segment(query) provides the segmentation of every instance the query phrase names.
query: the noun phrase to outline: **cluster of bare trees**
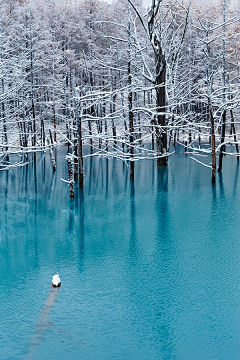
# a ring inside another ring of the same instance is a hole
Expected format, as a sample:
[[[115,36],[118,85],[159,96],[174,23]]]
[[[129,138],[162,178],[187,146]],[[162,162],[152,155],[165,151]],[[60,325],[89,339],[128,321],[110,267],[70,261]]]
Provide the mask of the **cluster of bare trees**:
[[[52,149],[58,145],[67,145],[70,194],[74,193],[74,181],[79,180],[79,186],[83,187],[83,161],[86,156],[116,157],[130,164],[130,177],[134,178],[134,162],[141,159],[156,158],[159,165],[167,166],[168,158],[177,143],[182,144],[184,151],[191,151],[193,156],[200,153],[212,157],[212,167],[212,182],[215,182],[217,165],[216,155],[219,155],[218,170],[222,170],[222,160],[228,144],[235,144],[237,160],[239,158],[238,141],[238,131],[239,83],[240,79],[239,62],[240,39],[239,32],[239,10],[230,6],[229,0],[219,0],[216,5],[190,3],[186,1],[154,0],[148,10],[144,9],[140,0],[122,0],[109,4],[99,0],[9,1],[2,0],[0,18],[0,67],[1,165],[2,170],[12,165],[8,156],[15,152],[23,156],[20,165],[27,162],[27,153],[49,150],[52,158],[53,169],[57,168]],[[83,152],[83,145],[90,145],[89,153]]]

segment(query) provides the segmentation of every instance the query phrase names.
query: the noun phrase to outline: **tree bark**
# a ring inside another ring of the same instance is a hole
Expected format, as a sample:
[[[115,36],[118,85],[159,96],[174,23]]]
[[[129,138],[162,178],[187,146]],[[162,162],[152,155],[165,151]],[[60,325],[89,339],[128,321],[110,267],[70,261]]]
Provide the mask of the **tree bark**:
[[[209,104],[209,114],[211,126],[211,136],[212,154],[212,183],[215,183],[216,181],[216,157],[215,140],[215,135],[214,124],[214,120],[211,107],[211,104]]]
[[[224,110],[222,117],[221,135],[221,144],[219,156],[219,162],[217,171],[220,172],[222,171],[222,163],[223,155],[223,151],[225,147],[223,144],[225,139],[225,135],[226,121],[226,110]]]
[[[156,137],[157,147],[157,152],[159,156],[157,161],[157,165],[167,166],[167,156],[161,156],[165,153],[167,153],[167,143],[166,120],[165,114],[166,106],[166,61],[163,52],[161,44],[160,33],[156,34],[156,29],[157,15],[160,4],[162,0],[157,1],[153,0],[150,11],[148,13],[148,29],[150,41],[152,43],[155,55],[156,79],[155,77],[156,93],[156,110],[158,114],[157,117]]]
[[[66,157],[68,168],[68,173],[69,189],[69,194],[70,198],[74,198],[74,162],[71,155],[67,155]]]
[[[157,88],[156,89],[156,106],[158,115],[157,116],[156,136],[157,146],[157,151],[160,156],[167,152],[167,134],[165,126],[166,126],[166,118],[165,114],[166,100],[166,90],[165,88],[166,84],[165,78],[166,80],[166,65],[165,61],[162,57],[161,54],[157,54],[155,59],[157,72],[156,81]],[[168,158],[166,156],[162,157],[159,157],[157,161],[157,166],[166,166]]]
[[[237,142],[236,131],[234,121],[233,112],[234,111],[230,110],[231,118],[231,128],[233,131],[234,136],[234,140],[236,148],[237,155],[238,153],[239,155],[239,147]],[[238,154],[237,157],[238,162],[239,160],[239,156]]]
[[[131,159],[130,164],[130,179],[134,179],[134,161],[133,156],[134,158],[133,137],[133,130],[134,132],[133,121],[132,102],[132,92],[131,85],[132,81],[131,76],[131,55],[130,30],[130,21],[128,21],[128,84],[129,88],[128,93],[128,100],[129,118],[129,122],[130,136],[129,141],[130,139],[130,155]]]
[[[79,119],[78,134],[78,174],[79,188],[83,188],[83,182],[84,178],[83,171],[83,164],[82,147],[82,136],[81,123],[81,119]]]

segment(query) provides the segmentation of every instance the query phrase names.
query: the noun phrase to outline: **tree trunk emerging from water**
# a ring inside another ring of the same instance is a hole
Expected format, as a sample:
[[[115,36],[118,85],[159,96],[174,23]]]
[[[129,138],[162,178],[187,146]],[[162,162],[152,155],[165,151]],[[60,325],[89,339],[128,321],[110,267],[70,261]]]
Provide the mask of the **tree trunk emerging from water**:
[[[214,122],[214,120],[212,112],[211,104],[209,104],[209,113],[211,128],[211,137],[212,155],[212,183],[215,183],[216,181],[216,157],[215,140]]]
[[[69,190],[69,194],[70,198],[74,198],[74,161],[73,156],[72,154],[68,154],[66,157],[66,159],[68,167],[68,176]]]
[[[49,128],[50,141],[49,146],[49,150],[52,163],[53,172],[57,171],[56,170],[56,163],[53,153],[53,141],[51,131]]]
[[[129,117],[130,141],[130,152],[131,156],[130,167],[130,179],[134,179],[134,160],[133,162],[134,153],[133,140],[134,142],[133,133],[134,129],[133,124],[133,120],[132,101],[132,91],[131,87],[132,83],[131,72],[131,55],[130,30],[130,21],[128,21],[128,84],[129,88],[128,93],[128,103],[129,113]]]
[[[226,120],[226,110],[224,110],[222,117],[221,133],[221,137],[220,141],[221,145],[220,150],[219,157],[218,172],[221,172],[222,170],[222,166],[223,152],[225,149],[224,140],[225,142],[225,136]]]
[[[143,19],[139,13],[136,7],[131,0],[128,1],[134,9],[138,16],[144,28],[147,33],[155,55],[155,78],[153,82],[156,87],[156,110],[157,114],[155,122],[156,132],[157,152],[159,157],[156,164],[166,166],[167,164],[168,158],[165,154],[167,153],[167,142],[166,119],[165,113],[166,107],[166,61],[163,50],[161,42],[161,26],[159,22],[159,8],[162,0],[152,0],[151,8],[148,12],[148,29],[145,27]]]
[[[226,16],[226,0],[223,0],[223,23],[222,27],[223,31],[222,40],[222,75],[223,97],[222,101],[225,108],[222,115],[221,126],[221,137],[220,141],[221,145],[220,149],[219,158],[218,172],[222,172],[222,167],[223,151],[225,151],[226,147],[224,143],[225,139],[226,123],[226,40],[225,36]]]
[[[231,118],[231,131],[233,132],[234,136],[234,141],[236,148],[237,155],[238,153],[239,155],[239,147],[237,141],[236,131],[234,121],[233,112],[234,111],[230,110]],[[238,162],[239,160],[239,156],[238,154],[237,157]]]
[[[157,151],[159,156],[161,156],[167,152],[167,143],[166,120],[165,112],[166,102],[166,62],[161,45],[160,35],[156,33],[156,29],[157,15],[159,8],[160,4],[162,0],[157,1],[153,0],[152,3],[151,8],[148,13],[148,28],[150,41],[153,46],[155,57],[156,76],[155,80],[156,90],[156,109],[158,114],[156,119],[157,121],[156,133]],[[157,161],[157,165],[161,165],[166,166],[168,159],[166,155],[165,157],[159,157]]]
[[[157,74],[156,79],[157,88],[156,89],[156,106],[158,114],[157,117],[156,139],[157,143],[157,151],[160,156],[167,152],[167,134],[165,126],[166,126],[165,108],[166,104],[166,92],[165,88],[166,68],[166,64],[158,54],[155,58]],[[159,157],[157,161],[157,165],[161,165],[166,166],[167,164],[167,156],[163,157]]]
[[[31,106],[33,122],[32,123],[32,145],[35,149],[36,143],[36,119],[35,108],[34,89],[34,78],[33,59],[33,45],[32,26],[32,15],[30,10],[30,66],[31,86]],[[34,161],[36,161],[36,151],[34,148]]]
[[[82,147],[82,136],[81,123],[81,119],[79,119],[78,134],[78,142],[77,146],[78,158],[78,174],[79,188],[83,188],[83,182],[84,178],[83,171],[83,164]]]

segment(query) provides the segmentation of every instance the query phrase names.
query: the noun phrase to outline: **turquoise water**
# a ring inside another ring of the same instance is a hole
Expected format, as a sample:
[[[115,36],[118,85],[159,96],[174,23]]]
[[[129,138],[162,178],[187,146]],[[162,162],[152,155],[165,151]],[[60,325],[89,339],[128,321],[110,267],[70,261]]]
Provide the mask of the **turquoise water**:
[[[89,159],[85,161],[85,186],[83,191],[76,190],[75,200],[69,200],[67,184],[60,180],[67,178],[64,148],[57,152],[57,172],[53,175],[48,154],[37,156],[37,164],[30,162],[28,166],[0,173],[0,344],[0,359],[121,359],[232,360],[240,358],[240,196],[239,170],[235,157],[224,158],[222,178],[218,173],[216,187],[212,187],[210,169],[197,164],[186,155],[178,153],[170,158],[168,168],[158,168],[152,160],[136,163],[134,185],[129,179],[129,168],[119,160]],[[50,288],[51,278],[58,270],[63,284],[59,290]],[[202,158],[207,164],[210,158]]]

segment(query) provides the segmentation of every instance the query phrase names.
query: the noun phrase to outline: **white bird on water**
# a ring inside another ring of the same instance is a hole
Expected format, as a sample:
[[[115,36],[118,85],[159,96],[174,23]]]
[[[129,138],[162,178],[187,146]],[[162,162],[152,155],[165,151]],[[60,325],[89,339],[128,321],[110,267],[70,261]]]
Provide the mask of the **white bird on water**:
[[[61,285],[61,281],[58,272],[56,275],[52,276],[52,286],[55,287],[59,287]]]

